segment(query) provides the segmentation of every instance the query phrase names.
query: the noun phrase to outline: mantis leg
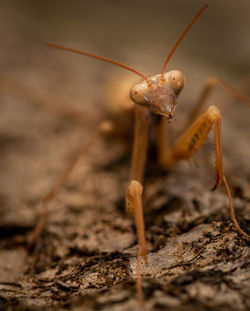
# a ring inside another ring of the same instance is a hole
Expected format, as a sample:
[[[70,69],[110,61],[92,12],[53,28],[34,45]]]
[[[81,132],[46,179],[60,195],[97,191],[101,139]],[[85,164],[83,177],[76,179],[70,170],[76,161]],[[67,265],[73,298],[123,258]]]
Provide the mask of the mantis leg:
[[[172,167],[177,164],[178,161],[188,159],[194,155],[202,146],[207,136],[213,125],[214,125],[214,139],[216,158],[216,168],[217,176],[216,183],[213,189],[214,191],[223,181],[227,193],[229,204],[232,221],[233,221],[238,232],[246,239],[250,242],[250,236],[243,231],[240,227],[235,217],[232,199],[226,178],[224,175],[223,168],[222,150],[221,141],[221,115],[220,111],[217,107],[212,105],[194,121],[180,137],[171,149],[166,152],[165,162],[165,166]]]
[[[134,138],[133,147],[131,168],[130,175],[130,180],[128,188],[126,194],[126,208],[128,213],[134,213],[135,220],[139,245],[137,263],[137,287],[138,301],[143,306],[142,280],[141,282],[141,258],[142,256],[147,263],[147,254],[145,236],[145,230],[143,213],[142,200],[142,195],[143,189],[142,184],[146,160],[147,148],[148,146],[149,128],[150,123],[148,111],[140,107],[135,107],[135,121]]]
[[[98,129],[92,136],[87,143],[85,143],[76,157],[70,164],[63,173],[46,195],[42,198],[41,205],[42,205],[40,214],[39,219],[34,229],[29,238],[29,246],[32,247],[37,239],[40,235],[44,228],[47,216],[48,209],[48,205],[68,179],[73,170],[76,166],[80,160],[90,149],[96,142],[101,135],[106,133],[113,132],[114,128],[112,123],[108,121],[103,121],[100,125]]]
[[[158,163],[163,167],[165,167],[165,159],[167,158],[168,154],[168,153],[171,148],[169,133],[169,126],[168,121],[165,117],[159,116],[159,121],[156,127],[156,143],[157,149]]]
[[[128,213],[134,213],[137,230],[139,245],[139,253],[143,256],[146,262],[146,249],[145,234],[143,214],[142,207],[142,198],[141,200],[143,189],[142,184],[145,166],[148,143],[149,129],[149,115],[147,110],[136,106],[135,111],[135,120],[134,137],[132,157],[130,176],[130,180],[126,195],[126,208]]]
[[[223,81],[215,77],[210,77],[206,82],[201,92],[197,101],[189,115],[188,121],[188,125],[190,124],[197,118],[201,111],[207,99],[211,93],[215,88],[215,87],[219,87],[221,88],[233,97],[249,107],[250,107],[250,99],[239,91],[232,87],[230,85]]]

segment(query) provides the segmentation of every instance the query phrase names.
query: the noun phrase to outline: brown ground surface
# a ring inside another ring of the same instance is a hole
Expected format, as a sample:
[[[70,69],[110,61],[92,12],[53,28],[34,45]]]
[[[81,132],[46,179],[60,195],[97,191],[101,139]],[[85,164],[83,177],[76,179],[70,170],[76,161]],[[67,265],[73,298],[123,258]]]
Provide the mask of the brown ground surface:
[[[45,40],[64,43],[110,56],[150,73],[161,67],[162,61],[179,34],[200,5],[200,1],[166,3],[160,2],[157,8],[136,1],[118,5],[114,0],[96,4],[85,2],[72,5],[55,1],[53,5],[46,1],[41,5],[25,2],[12,1],[1,5],[0,18],[2,47],[0,53],[1,76],[0,81],[0,281],[0,310],[33,310],[55,309],[88,310],[136,310],[135,279],[137,245],[133,220],[124,212],[123,201],[129,173],[129,156],[124,153],[123,146],[111,138],[100,141],[82,161],[60,193],[49,207],[49,216],[44,231],[31,254],[27,250],[27,239],[36,222],[41,199],[97,126],[102,116],[111,117],[103,109],[107,86],[118,80],[120,70],[101,63],[46,49],[43,44]],[[235,230],[230,218],[226,195],[223,187],[213,192],[209,191],[214,182],[214,157],[212,135],[196,159],[198,166],[182,163],[170,172],[163,173],[155,164],[150,154],[146,172],[144,204],[148,250],[148,266],[143,266],[143,288],[147,310],[245,310],[250,308],[249,289],[249,245]],[[188,83],[176,112],[177,122],[171,126],[174,137],[207,75],[217,75],[249,94],[249,31],[249,3],[243,1],[239,4],[225,7],[227,1],[211,2],[210,9],[173,58],[170,68],[181,68],[187,76]],[[210,101],[221,108],[223,116],[223,143],[225,172],[229,180],[238,219],[242,228],[249,232],[250,188],[249,110],[221,92],[215,92]],[[74,123],[49,109],[74,111]],[[25,93],[21,83],[29,88]]]

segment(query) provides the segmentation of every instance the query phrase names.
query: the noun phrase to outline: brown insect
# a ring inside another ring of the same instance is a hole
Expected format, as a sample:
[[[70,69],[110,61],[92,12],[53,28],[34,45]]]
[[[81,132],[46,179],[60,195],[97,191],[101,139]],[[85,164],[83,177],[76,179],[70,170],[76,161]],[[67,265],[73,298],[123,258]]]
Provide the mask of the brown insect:
[[[223,171],[222,149],[221,144],[221,114],[219,109],[213,105],[200,114],[206,99],[215,86],[219,86],[238,100],[249,106],[250,100],[242,94],[224,82],[216,78],[208,79],[194,108],[190,115],[187,128],[184,132],[171,148],[167,145],[165,134],[167,125],[174,119],[174,113],[177,105],[177,101],[178,96],[185,85],[185,78],[181,71],[177,70],[173,70],[165,73],[165,69],[170,58],[181,41],[192,26],[206,9],[208,5],[204,5],[187,27],[172,49],[163,66],[160,74],[147,77],[134,69],[118,62],[95,54],[59,45],[51,43],[47,43],[51,47],[77,53],[111,63],[133,72],[141,77],[143,81],[136,84],[130,89],[130,97],[134,104],[135,121],[133,149],[129,184],[126,194],[126,208],[128,212],[134,214],[138,237],[137,286],[139,301],[143,304],[143,299],[141,279],[141,256],[147,263],[147,254],[142,203],[143,183],[143,179],[148,143],[150,124],[153,113],[159,116],[156,126],[158,156],[159,164],[165,168],[172,168],[181,160],[190,158],[200,149],[213,125],[214,127],[214,138],[216,158],[216,165],[217,179],[213,191],[223,183],[224,183],[228,198],[231,217],[237,230],[245,239],[250,240],[250,236],[241,229],[235,217],[231,195],[226,178]],[[102,134],[109,132],[114,132],[115,128],[112,122],[107,121],[102,123],[95,134],[90,139],[76,158],[67,169],[54,186],[42,200],[43,207],[41,216],[31,238],[33,244],[43,229],[45,223],[48,203],[53,199],[60,188],[65,182],[81,157],[86,154],[91,147]]]

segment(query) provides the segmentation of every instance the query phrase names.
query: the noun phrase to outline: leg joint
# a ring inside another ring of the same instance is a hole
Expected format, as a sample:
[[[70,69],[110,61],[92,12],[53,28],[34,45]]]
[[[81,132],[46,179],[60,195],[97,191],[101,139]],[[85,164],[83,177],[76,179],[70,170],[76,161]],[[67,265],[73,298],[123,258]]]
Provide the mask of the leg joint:
[[[220,80],[216,77],[209,77],[207,80],[206,84],[210,86],[211,87],[212,87],[219,84],[220,82]]]
[[[221,119],[221,113],[219,109],[219,107],[218,109],[215,105],[211,105],[207,110],[207,114],[211,120],[212,123],[216,122],[216,121]]]
[[[131,180],[128,187],[126,195],[126,209],[128,213],[133,213],[135,208],[136,202],[136,197],[140,196],[140,197],[142,196],[143,188],[143,187],[140,182],[139,182],[135,180]]]

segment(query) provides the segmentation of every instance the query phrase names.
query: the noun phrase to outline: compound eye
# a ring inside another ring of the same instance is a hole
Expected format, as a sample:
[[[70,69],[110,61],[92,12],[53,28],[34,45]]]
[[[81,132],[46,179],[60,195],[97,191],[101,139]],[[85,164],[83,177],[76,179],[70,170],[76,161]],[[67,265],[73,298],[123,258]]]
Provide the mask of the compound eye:
[[[134,85],[131,89],[130,92],[130,96],[134,103],[140,104],[142,100],[142,96],[141,92],[142,94],[140,87],[138,85]]]
[[[169,75],[168,82],[170,86],[173,90],[176,95],[178,95],[184,86],[185,84],[185,79],[183,75],[180,71],[174,70],[170,72],[169,71]]]

